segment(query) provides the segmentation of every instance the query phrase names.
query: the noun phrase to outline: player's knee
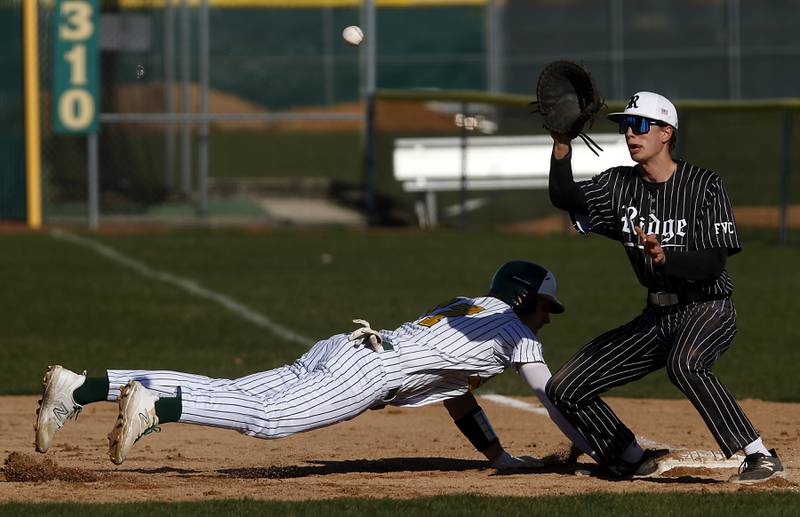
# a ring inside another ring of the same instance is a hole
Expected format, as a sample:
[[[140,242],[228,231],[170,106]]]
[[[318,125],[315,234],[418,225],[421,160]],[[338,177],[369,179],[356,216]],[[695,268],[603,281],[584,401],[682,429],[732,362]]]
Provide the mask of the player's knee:
[[[565,383],[563,378],[560,374],[560,372],[556,372],[548,381],[545,387],[545,391],[548,398],[557,406],[566,401],[568,396],[566,388],[567,383]]]
[[[251,424],[239,430],[241,433],[251,437],[262,439],[275,439],[287,436],[292,433],[287,433],[273,426],[263,426],[255,424]]]
[[[554,401],[558,395],[557,390],[553,382],[554,377],[551,377],[547,382],[545,386],[545,391],[548,398],[552,401]]]
[[[700,379],[700,372],[697,365],[685,360],[672,360],[667,363],[666,368],[668,376],[672,383],[680,388],[692,384]]]
[[[267,411],[256,414],[249,414],[247,418],[242,419],[239,423],[238,431],[243,434],[252,437],[262,439],[272,439],[281,438],[293,434],[290,429],[279,425],[280,418],[269,414]]]

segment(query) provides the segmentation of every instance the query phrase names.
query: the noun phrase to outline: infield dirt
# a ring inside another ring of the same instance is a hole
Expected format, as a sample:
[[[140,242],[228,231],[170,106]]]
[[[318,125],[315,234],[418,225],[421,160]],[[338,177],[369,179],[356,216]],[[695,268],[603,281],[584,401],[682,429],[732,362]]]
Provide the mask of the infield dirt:
[[[346,497],[365,498],[407,498],[459,493],[521,496],[558,495],[598,491],[668,491],[721,492],[779,490],[800,491],[800,405],[746,400],[741,403],[769,446],[777,449],[784,463],[786,477],[747,487],[726,482],[736,468],[677,467],[655,478],[617,482],[575,475],[575,468],[554,459],[566,453],[568,442],[546,416],[500,405],[485,399],[481,401],[505,447],[512,453],[552,458],[554,464],[539,471],[502,475],[489,468],[457,430],[441,404],[415,409],[385,408],[327,428],[273,441],[257,440],[232,431],[179,424],[165,424],[161,433],[146,436],[136,445],[124,464],[116,467],[108,460],[106,435],[115,421],[116,404],[104,403],[87,407],[76,422],[70,421],[56,437],[53,447],[44,455],[33,452],[33,422],[37,398],[32,396],[0,397],[0,448],[5,459],[0,487],[0,501],[38,502],[51,501],[101,502],[166,501],[241,498],[284,500],[302,500]],[[678,448],[696,450],[716,450],[715,443],[697,413],[686,400],[623,399],[609,398],[610,404],[641,438]],[[590,458],[581,455],[578,469],[592,465]]]

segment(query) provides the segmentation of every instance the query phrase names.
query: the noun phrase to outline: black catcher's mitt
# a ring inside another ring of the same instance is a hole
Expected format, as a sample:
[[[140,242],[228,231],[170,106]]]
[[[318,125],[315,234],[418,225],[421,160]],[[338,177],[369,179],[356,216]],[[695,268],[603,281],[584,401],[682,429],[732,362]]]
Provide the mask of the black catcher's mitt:
[[[542,114],[544,128],[573,138],[580,137],[596,155],[593,145],[602,151],[602,149],[583,132],[585,126],[591,127],[595,116],[605,104],[589,72],[582,66],[573,62],[561,60],[551,63],[545,67],[538,78],[536,95],[538,99],[532,103],[535,107],[533,111]]]

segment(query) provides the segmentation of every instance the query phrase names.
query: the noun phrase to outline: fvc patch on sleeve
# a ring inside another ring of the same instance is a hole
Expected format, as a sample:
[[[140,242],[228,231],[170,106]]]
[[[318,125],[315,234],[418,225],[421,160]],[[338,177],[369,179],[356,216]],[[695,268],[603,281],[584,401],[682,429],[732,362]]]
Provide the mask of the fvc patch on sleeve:
[[[696,234],[696,249],[721,248],[728,248],[728,254],[732,255],[742,250],[739,240],[733,212],[728,195],[721,179],[717,177],[708,187],[702,209],[698,217],[698,226]]]

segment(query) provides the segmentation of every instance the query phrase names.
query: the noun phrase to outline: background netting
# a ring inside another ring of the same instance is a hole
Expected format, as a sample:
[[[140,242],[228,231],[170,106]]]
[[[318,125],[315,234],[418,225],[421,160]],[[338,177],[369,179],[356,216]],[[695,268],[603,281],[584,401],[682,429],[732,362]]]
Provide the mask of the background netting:
[[[655,2],[581,0],[566,2],[508,0],[504,2],[466,2],[462,5],[378,4],[376,32],[366,36],[377,41],[377,88],[443,91],[467,89],[531,95],[541,67],[555,59],[573,59],[589,67],[606,97],[619,102],[634,90],[653,89],[675,100],[681,111],[679,155],[723,173],[736,204],[774,205],[780,201],[784,112],[780,108],[706,107],[682,99],[717,100],[794,97],[800,73],[800,48],[793,29],[800,24],[800,4],[796,1],[743,2],[738,0]],[[283,113],[286,117],[278,121],[211,121],[209,128],[209,214],[268,219],[258,195],[331,195],[356,207],[363,206],[364,172],[363,50],[346,47],[339,34],[344,26],[360,22],[360,7],[354,2],[329,2],[316,7],[218,5],[210,3],[209,112],[220,114]],[[179,3],[102,1],[101,39],[101,111],[107,115],[179,113],[185,107],[191,112],[199,110],[199,7],[193,3],[184,13]],[[154,218],[194,217],[197,198],[198,126],[163,122],[116,121],[103,121],[99,135],[101,214]],[[49,95],[51,76],[51,6],[43,1],[40,11],[44,193],[46,220],[83,220],[86,212],[86,139],[52,134]],[[419,95],[417,100],[380,99],[377,108],[377,195],[392,214],[381,221],[414,223],[413,203],[391,176],[392,137],[436,134],[457,136],[460,130],[453,122],[454,109],[444,110]],[[541,191],[482,193],[487,202],[470,217],[470,222],[511,222],[540,215],[549,209]],[[499,105],[490,98],[467,107],[497,122],[497,134],[535,134],[541,130],[521,103]],[[182,84],[184,30],[188,26],[188,81]],[[331,120],[305,120],[309,113],[331,115]],[[333,116],[351,113],[351,120],[333,120]],[[798,181],[789,183],[794,200]],[[790,163],[796,170],[797,156],[793,152]]]

